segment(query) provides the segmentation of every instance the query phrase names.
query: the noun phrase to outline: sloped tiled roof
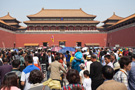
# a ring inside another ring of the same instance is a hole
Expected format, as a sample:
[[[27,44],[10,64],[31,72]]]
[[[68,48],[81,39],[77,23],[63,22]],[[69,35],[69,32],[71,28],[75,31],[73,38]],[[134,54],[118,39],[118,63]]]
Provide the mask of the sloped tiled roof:
[[[135,20],[135,14],[133,14],[119,21],[111,26],[109,27],[112,27],[118,24],[122,23],[126,21],[134,18]]]
[[[24,23],[99,23],[99,21],[24,21]]]
[[[2,17],[0,17],[1,20],[15,20],[19,22],[20,24],[20,21],[19,21],[15,18],[10,15],[8,11],[8,14]]]
[[[41,11],[37,13],[32,15],[28,15],[27,17],[93,17],[93,18],[97,16],[95,15],[93,15],[85,13],[81,8],[79,9],[45,9],[43,7]]]
[[[122,17],[118,16],[114,13],[113,14],[111,17],[104,21],[103,22],[103,23],[107,21],[108,20],[120,20],[123,19]]]
[[[0,20],[0,23],[2,23],[6,25],[9,25],[6,23],[2,20]]]

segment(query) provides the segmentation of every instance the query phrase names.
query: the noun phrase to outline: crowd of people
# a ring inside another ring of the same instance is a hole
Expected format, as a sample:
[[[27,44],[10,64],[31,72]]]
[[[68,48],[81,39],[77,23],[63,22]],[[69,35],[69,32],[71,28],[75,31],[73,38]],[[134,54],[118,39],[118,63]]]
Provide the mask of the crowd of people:
[[[56,51],[51,51],[51,48],[40,49],[36,48],[27,48],[5,49],[0,49],[0,90],[27,90],[38,89],[41,87],[40,89],[45,90],[46,85],[47,86],[53,90],[135,90],[135,53],[134,53],[132,48],[112,48],[114,49],[106,48],[100,48],[102,47],[94,48],[88,47],[86,48],[78,48],[77,47],[75,51],[68,51],[68,50],[64,53],[60,53]]]

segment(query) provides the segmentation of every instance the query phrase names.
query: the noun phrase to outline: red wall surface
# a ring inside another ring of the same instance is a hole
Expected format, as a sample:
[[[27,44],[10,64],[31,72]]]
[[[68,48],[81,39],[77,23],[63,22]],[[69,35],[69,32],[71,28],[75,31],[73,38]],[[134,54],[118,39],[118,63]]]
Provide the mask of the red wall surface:
[[[48,42],[49,44],[49,46],[55,45],[59,45],[59,40],[63,40],[64,41],[65,39],[66,43],[66,46],[75,46],[76,44],[76,42],[82,42],[82,46],[84,46],[85,43],[99,43],[101,47],[102,46],[106,46],[106,44],[107,34],[105,33],[91,33],[87,34],[16,34],[16,46],[19,47],[24,47],[24,44],[27,43],[39,43],[39,45],[43,45],[43,42]],[[54,44],[51,39],[52,35],[54,36]]]
[[[135,27],[131,27],[129,28],[128,28],[120,30],[113,32],[108,33],[108,40],[107,40],[109,44],[109,46],[113,46],[114,48],[115,44],[119,44],[121,48],[122,47],[135,47]]]
[[[15,34],[10,32],[4,31],[1,29],[0,30],[0,48],[4,48],[4,46],[7,47],[14,47],[14,42],[16,42],[16,35]]]

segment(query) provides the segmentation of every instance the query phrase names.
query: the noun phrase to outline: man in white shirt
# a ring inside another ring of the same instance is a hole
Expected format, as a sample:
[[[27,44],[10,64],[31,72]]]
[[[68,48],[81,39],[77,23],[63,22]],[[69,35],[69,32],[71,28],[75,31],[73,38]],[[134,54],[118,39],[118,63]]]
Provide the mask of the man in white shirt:
[[[49,49],[47,53],[48,55],[46,57],[45,61],[46,65],[47,75],[47,79],[49,79],[50,75],[50,71],[48,69],[49,65],[54,61],[54,57],[52,55],[50,50]]]
[[[26,56],[25,57],[25,65],[27,65],[27,67],[22,71],[21,80],[21,85],[24,86],[24,90],[29,90],[31,87],[31,85],[28,80],[31,70],[32,71],[36,69],[37,70],[38,70],[40,69],[31,63],[33,63],[33,59],[32,56],[28,55]]]
[[[113,69],[113,63],[111,61],[111,56],[109,55],[105,55],[104,59],[105,58],[106,65],[111,66]]]

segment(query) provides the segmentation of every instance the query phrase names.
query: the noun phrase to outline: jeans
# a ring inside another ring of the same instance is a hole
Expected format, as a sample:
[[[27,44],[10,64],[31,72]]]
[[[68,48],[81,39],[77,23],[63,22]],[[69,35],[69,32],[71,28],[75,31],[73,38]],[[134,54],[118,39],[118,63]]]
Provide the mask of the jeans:
[[[47,81],[50,77],[50,71],[47,71]]]

